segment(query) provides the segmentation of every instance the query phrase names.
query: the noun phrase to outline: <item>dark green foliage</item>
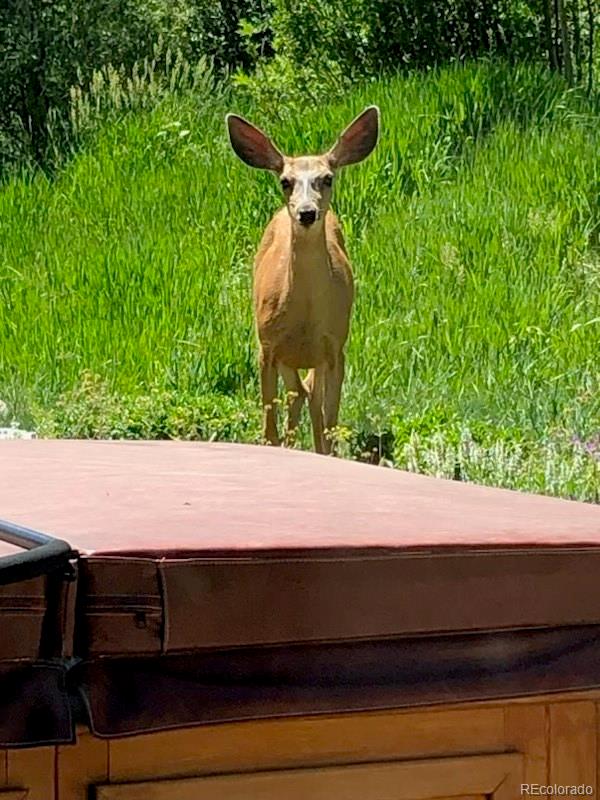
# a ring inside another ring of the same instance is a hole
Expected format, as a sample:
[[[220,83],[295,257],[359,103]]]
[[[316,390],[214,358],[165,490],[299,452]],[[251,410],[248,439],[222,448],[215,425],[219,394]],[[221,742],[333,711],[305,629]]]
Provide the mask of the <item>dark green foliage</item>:
[[[48,153],[50,131],[49,124],[51,111],[63,112],[67,109],[70,86],[89,80],[93,70],[109,62],[131,69],[134,62],[151,54],[155,43],[162,35],[167,44],[175,44],[185,23],[185,3],[181,0],[163,3],[158,0],[36,0],[9,0],[0,5],[0,132],[0,167],[9,160],[29,157],[42,164]]]
[[[68,117],[70,88],[74,85],[87,86],[94,72],[109,64],[120,68],[124,74],[130,73],[134,64],[161,57],[161,53],[180,51],[192,63],[204,55],[213,58],[217,67],[251,66],[242,37],[238,30],[242,14],[257,23],[266,12],[269,0],[222,0],[218,2],[210,0],[42,0],[5,0],[0,7],[0,173],[8,164],[30,160],[43,165],[58,150],[68,144]]]
[[[164,67],[164,53],[178,53],[192,64],[203,56],[212,61],[218,74],[237,68],[239,84],[245,85],[258,105],[275,116],[299,99],[317,102],[324,96],[341,95],[357,77],[373,76],[388,70],[423,68],[482,55],[498,55],[513,61],[525,58],[543,60],[564,73],[568,80],[592,83],[594,23],[598,0],[566,0],[559,7],[547,0],[353,0],[182,0],[6,0],[0,7],[0,174],[11,164],[33,161],[45,167],[72,146],[68,96],[72,86],[87,87],[95,72],[110,65],[129,76],[135,64],[150,60],[155,71]]]
[[[257,58],[269,57],[272,51],[270,45],[271,32],[269,23],[272,6],[272,0],[201,0],[189,0],[184,38],[178,45],[186,58],[193,59],[203,55],[210,57],[219,71],[234,67],[239,67],[247,70],[252,69]]]
[[[87,87],[94,73],[110,65],[128,76],[135,65],[149,60],[159,72],[166,52],[178,53],[192,65],[203,56],[212,61],[218,74],[238,69],[238,83],[246,86],[258,105],[276,115],[300,97],[306,102],[341,94],[356,79],[403,68],[423,68],[482,55],[499,55],[511,60],[537,58],[562,71],[568,81],[592,81],[594,25],[597,0],[566,0],[558,6],[549,0],[353,0],[172,0],[5,0],[0,8],[0,174],[8,165],[30,161],[47,166],[72,146],[69,106],[71,86]]]
[[[260,61],[252,75],[238,75],[238,83],[246,87],[263,112],[275,118],[295,102],[319,102],[326,98],[341,97],[357,78],[374,77],[384,72],[411,69],[429,69],[435,66],[481,57],[499,57],[508,62],[533,61],[545,63],[563,74],[569,84],[586,82],[591,91],[593,73],[595,24],[598,0],[564,0],[560,5],[548,0],[353,0],[273,0],[273,12],[270,22],[274,59]]]
[[[528,3],[508,0],[360,0],[350,3],[340,0],[317,2],[312,0],[276,0],[272,24],[279,48],[299,64],[308,57],[323,57],[340,62],[350,69],[362,72],[401,67],[428,67],[449,61],[475,57],[483,53],[521,57],[539,52],[539,17]]]

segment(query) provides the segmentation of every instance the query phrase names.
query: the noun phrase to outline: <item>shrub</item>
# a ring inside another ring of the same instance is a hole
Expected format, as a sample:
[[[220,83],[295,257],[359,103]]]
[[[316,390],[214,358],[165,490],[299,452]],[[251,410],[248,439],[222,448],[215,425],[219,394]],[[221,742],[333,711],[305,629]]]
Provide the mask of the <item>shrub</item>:
[[[395,0],[356,0],[352,3],[340,0],[273,0],[274,9],[271,19],[273,61],[259,62],[253,75],[238,74],[237,82],[248,90],[265,114],[281,115],[291,104],[340,97],[358,77],[374,76],[386,70],[432,67],[438,64],[489,54],[524,58],[540,54],[540,14],[528,3],[509,0],[439,0],[399,2]],[[250,26],[247,33],[255,35],[254,29]]]
[[[53,437],[107,439],[179,439],[259,441],[260,435],[260,413],[256,403],[247,400],[219,395],[197,395],[171,391],[155,386],[131,396],[117,393],[100,377],[88,371],[83,373],[80,383],[71,390],[62,394],[51,408],[37,407],[33,412],[37,434],[43,437]]]
[[[185,59],[194,63],[204,56],[213,60],[218,70],[233,66],[251,67],[245,48],[245,41],[238,30],[242,13],[255,23],[265,15],[269,5],[268,0],[173,0],[167,3],[156,0],[58,0],[9,0],[0,6],[0,174],[10,163],[31,160],[43,165],[65,142],[65,124],[71,86],[86,86],[95,72],[113,64],[123,75],[130,75],[134,66],[154,57],[158,42],[162,53],[180,51]]]

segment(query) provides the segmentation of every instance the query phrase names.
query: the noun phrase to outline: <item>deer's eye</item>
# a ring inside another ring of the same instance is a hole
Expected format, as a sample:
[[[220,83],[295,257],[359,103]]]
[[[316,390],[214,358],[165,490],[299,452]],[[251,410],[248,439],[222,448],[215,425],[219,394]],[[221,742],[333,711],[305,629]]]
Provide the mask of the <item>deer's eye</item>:
[[[333,179],[333,175],[328,174],[324,176],[323,180],[323,184],[328,187],[332,186]]]
[[[291,189],[292,185],[292,181],[287,178],[282,178],[281,181],[281,186],[284,191]]]

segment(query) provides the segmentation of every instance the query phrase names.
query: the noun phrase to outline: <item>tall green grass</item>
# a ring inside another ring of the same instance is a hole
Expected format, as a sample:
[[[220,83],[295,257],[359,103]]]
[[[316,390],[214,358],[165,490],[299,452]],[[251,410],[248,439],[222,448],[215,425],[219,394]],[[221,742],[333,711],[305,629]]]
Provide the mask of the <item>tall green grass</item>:
[[[344,99],[284,115],[276,108],[259,113],[245,96],[214,84],[204,73],[160,86],[143,102],[103,103],[109,81],[73,102],[81,136],[77,152],[51,180],[39,173],[19,175],[0,188],[0,395],[20,421],[53,435],[194,436],[257,440],[259,419],[250,287],[252,257],[262,229],[281,201],[275,179],[242,166],[229,149],[222,116],[230,109],[252,116],[290,153],[324,149],[362,106],[376,102],[382,109],[382,136],[371,159],[341,174],[334,198],[355,269],[357,290],[339,435],[351,456],[367,449],[409,468],[464,477],[590,499],[598,499],[600,446],[594,444],[600,425],[600,252],[598,248],[600,119],[596,102],[566,88],[557,77],[532,67],[481,64],[363,84]],[[488,454],[522,465],[511,470],[473,468],[474,450],[459,446],[467,436]],[[569,478],[544,477],[550,463],[570,464]],[[299,443],[309,443],[306,423]]]

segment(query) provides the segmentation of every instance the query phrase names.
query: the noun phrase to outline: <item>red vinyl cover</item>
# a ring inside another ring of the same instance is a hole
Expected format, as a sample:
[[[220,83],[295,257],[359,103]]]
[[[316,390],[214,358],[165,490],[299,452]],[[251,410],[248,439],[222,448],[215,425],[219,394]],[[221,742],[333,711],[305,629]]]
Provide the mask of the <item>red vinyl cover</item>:
[[[213,443],[14,440],[0,444],[0,514],[5,519],[64,538],[83,553],[110,555],[124,553],[172,556],[178,552],[245,551],[333,548],[346,551],[369,548],[391,548],[395,550],[568,547],[600,545],[600,507],[596,506],[443,480],[297,451],[255,446]]]

